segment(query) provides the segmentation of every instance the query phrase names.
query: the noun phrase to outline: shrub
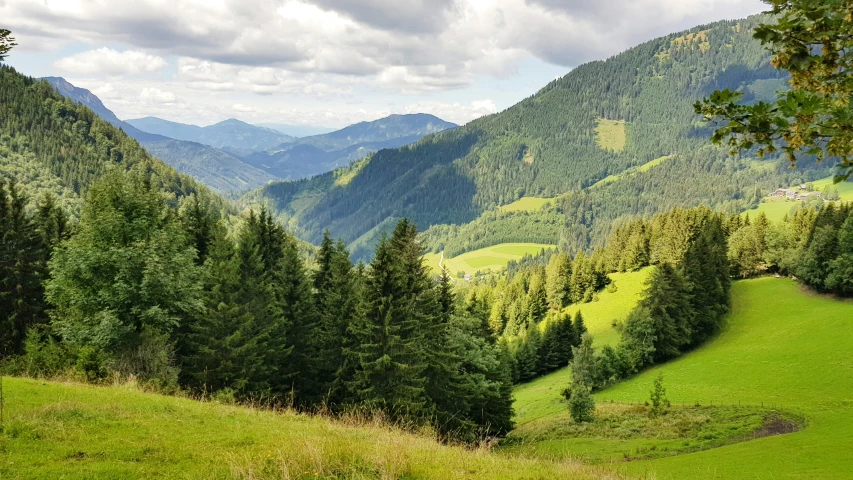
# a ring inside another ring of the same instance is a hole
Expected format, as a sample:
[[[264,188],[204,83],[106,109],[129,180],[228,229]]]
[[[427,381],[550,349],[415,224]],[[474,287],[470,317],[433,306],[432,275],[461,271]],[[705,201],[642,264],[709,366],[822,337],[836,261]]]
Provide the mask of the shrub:
[[[569,394],[569,406],[570,414],[574,421],[578,423],[592,421],[595,404],[590,391],[590,388],[579,382],[573,382]]]

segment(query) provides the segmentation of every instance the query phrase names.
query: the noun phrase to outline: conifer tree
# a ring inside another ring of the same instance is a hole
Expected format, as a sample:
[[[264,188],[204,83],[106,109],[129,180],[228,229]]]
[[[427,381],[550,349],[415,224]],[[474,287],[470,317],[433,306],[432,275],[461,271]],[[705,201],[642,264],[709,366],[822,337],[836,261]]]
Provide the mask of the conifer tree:
[[[117,171],[108,174],[90,189],[77,232],[56,250],[50,263],[51,279],[46,283],[47,299],[54,308],[51,316],[58,331],[69,344],[105,351],[123,373],[168,380],[170,373],[172,336],[182,325],[195,321],[203,310],[200,266],[195,265],[196,251],[188,245],[175,213],[167,206],[160,192],[153,188],[148,173],[135,170],[128,173]]]
[[[352,263],[349,258],[349,253],[341,240],[334,244],[327,231],[320,246],[317,259],[317,270],[313,273],[314,307],[317,317],[316,325],[310,335],[309,349],[310,353],[309,364],[311,375],[307,380],[311,385],[306,393],[311,401],[317,402],[323,399],[336,403],[343,401],[343,393],[334,387],[336,376],[344,363],[343,351],[346,332],[350,322],[354,318],[358,301]]]
[[[40,204],[35,217],[27,212],[28,198],[21,193],[14,181],[4,182],[0,178],[0,328],[0,356],[21,354],[28,329],[46,321],[43,281],[46,276],[46,265],[51,249],[64,235],[64,215],[54,207],[49,199]]]
[[[574,318],[572,322],[573,336],[572,338],[573,342],[573,346],[579,346],[583,337],[588,331],[583,318],[582,312],[579,309],[575,314]]]
[[[260,394],[267,390],[263,351],[260,344],[264,338],[255,319],[244,303],[245,287],[240,271],[240,260],[236,253],[234,245],[228,238],[224,226],[214,226],[208,254],[204,267],[205,273],[205,312],[198,321],[188,329],[182,350],[182,383],[198,391],[214,392],[228,388],[240,397],[247,397]]]
[[[428,279],[420,278],[418,273],[425,273],[423,268],[412,271],[411,256],[417,253],[416,239],[413,227],[407,220],[401,220],[390,237],[382,238],[376,250],[366,282],[364,294],[364,317],[350,327],[356,343],[350,353],[356,362],[354,376],[347,386],[362,405],[387,411],[392,417],[423,417],[429,405],[424,397],[426,360],[424,350],[424,333],[417,328],[423,324],[424,304],[430,297]]]

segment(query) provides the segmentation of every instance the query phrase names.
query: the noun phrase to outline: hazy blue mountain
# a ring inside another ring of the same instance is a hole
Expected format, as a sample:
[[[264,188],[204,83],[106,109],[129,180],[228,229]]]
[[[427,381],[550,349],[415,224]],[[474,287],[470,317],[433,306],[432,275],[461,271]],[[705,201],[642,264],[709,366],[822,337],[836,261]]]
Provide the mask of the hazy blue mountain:
[[[257,169],[230,154],[207,145],[174,139],[161,135],[144,131],[118,119],[114,113],[104,106],[101,100],[89,90],[77,87],[60,77],[46,77],[45,79],[61,94],[88,107],[107,122],[121,129],[136,140],[150,153],[181,172],[189,175],[214,189],[224,193],[236,193],[257,188],[276,178],[267,172]]]
[[[411,114],[409,115],[394,115],[370,122],[361,122],[337,131],[298,139],[291,143],[286,143],[266,152],[250,152],[228,149],[229,153],[238,156],[254,166],[286,180],[296,180],[324,173],[350,164],[382,149],[396,148],[416,142],[425,135],[458,127],[429,114]]]
[[[262,169],[256,168],[233,156],[219,149],[193,142],[169,139],[141,143],[154,156],[159,158],[179,171],[187,174],[201,181],[210,187],[223,193],[235,193],[256,188],[278,178]]]
[[[455,123],[448,122],[429,114],[396,114],[373,121],[358,123],[333,132],[321,135],[316,135],[298,139],[295,143],[312,145],[326,151],[338,151],[357,144],[391,141],[400,138],[411,137],[417,139],[426,135],[458,127]]]
[[[309,136],[326,134],[335,131],[336,128],[320,126],[302,125],[295,125],[272,123],[260,123],[255,125],[262,127],[271,129],[298,138]]]
[[[328,172],[337,168],[344,167],[371,154],[383,149],[400,147],[417,142],[423,135],[412,135],[383,141],[365,142],[357,143],[336,151],[326,151],[309,144],[287,144],[282,149],[272,152],[257,152],[246,155],[237,155],[248,163],[271,174],[286,180],[297,180]]]
[[[205,127],[168,121],[155,117],[145,117],[143,118],[127,120],[128,123],[143,131],[176,139],[200,143],[222,149],[226,148],[235,149],[239,151],[263,151],[285,143],[292,142],[296,138],[272,129],[253,125],[236,119],[230,119]]]

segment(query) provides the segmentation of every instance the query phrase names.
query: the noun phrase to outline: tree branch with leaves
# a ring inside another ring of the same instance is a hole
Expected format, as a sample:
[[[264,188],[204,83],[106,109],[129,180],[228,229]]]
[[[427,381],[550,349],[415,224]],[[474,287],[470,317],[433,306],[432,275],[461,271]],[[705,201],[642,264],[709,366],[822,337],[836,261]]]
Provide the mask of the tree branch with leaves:
[[[17,46],[17,43],[15,43],[15,38],[11,36],[11,31],[7,29],[0,29],[0,61],[3,61],[8,56],[7,54],[11,51],[13,47]]]
[[[715,91],[710,97],[695,103],[695,112],[721,125],[712,136],[713,143],[730,145],[733,154],[755,148],[759,157],[781,151],[794,166],[802,154],[814,156],[819,160],[838,159],[841,172],[835,180],[847,179],[853,172],[853,71],[853,0],[763,0],[773,7],[767,13],[773,15],[775,23],[760,24],[753,35],[772,53],[772,66],[790,72],[790,91],[779,92],[776,103],[759,102],[751,105],[740,104],[744,93],[730,90]]]

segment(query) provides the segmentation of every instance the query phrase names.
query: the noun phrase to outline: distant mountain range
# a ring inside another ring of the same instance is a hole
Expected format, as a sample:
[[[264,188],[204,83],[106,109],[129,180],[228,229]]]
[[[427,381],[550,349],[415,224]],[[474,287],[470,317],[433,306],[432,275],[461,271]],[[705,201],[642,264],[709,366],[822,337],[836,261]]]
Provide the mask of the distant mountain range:
[[[239,151],[261,151],[273,148],[283,143],[289,143],[297,139],[292,136],[286,135],[276,130],[249,124],[236,119],[230,119],[205,127],[168,121],[155,117],[148,117],[126,120],[127,123],[145,132],[160,135],[178,140],[191,141],[222,149],[229,148]]]
[[[205,144],[175,139],[152,132],[147,132],[117,118],[113,112],[106,108],[98,97],[86,89],[76,87],[61,77],[45,77],[47,81],[61,94],[88,107],[107,122],[121,129],[136,140],[147,150],[180,172],[193,176],[197,180],[222,193],[236,193],[259,187],[278,177],[251,166],[235,156]]]
[[[321,126],[301,125],[295,125],[272,123],[258,123],[257,126],[263,127],[278,131],[287,135],[299,138],[308,136],[319,135],[332,132],[338,129],[334,128]]]
[[[258,168],[284,179],[293,180],[309,177],[343,167],[370,154],[386,148],[396,148],[416,142],[426,135],[459,127],[429,114],[407,114],[405,115],[392,115],[375,121],[359,123],[334,132],[297,139],[292,142],[279,145],[275,150],[240,155],[246,162]]]
[[[335,131],[325,127],[293,126],[276,124],[252,125],[236,119],[230,119],[205,127],[169,121],[155,117],[147,117],[122,121],[89,90],[76,87],[61,77],[45,77],[47,81],[61,94],[88,107],[109,123],[123,130],[150,152],[181,172],[186,173],[220,192],[232,194],[255,189],[273,180],[296,180],[327,172],[347,165],[381,149],[400,147],[417,141],[425,135],[458,126],[428,114],[394,115],[371,122],[363,122]],[[294,134],[316,133],[300,139]],[[294,135],[281,132],[290,130]]]

